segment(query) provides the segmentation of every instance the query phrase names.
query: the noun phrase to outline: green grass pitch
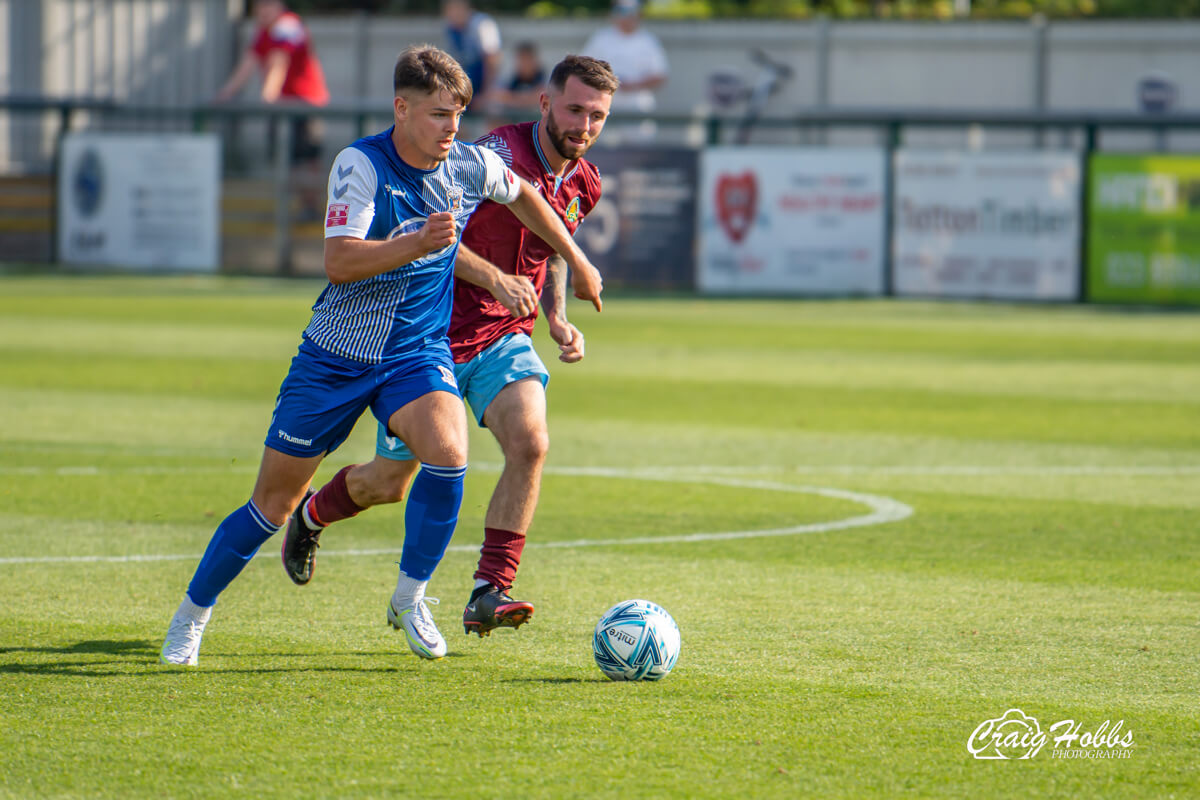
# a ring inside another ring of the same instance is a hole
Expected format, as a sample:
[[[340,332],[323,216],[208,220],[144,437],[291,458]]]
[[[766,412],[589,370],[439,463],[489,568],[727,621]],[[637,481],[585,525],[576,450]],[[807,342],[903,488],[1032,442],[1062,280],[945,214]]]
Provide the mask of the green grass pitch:
[[[1200,316],[1088,309],[875,301],[827,302],[609,298],[603,316],[573,302],[573,317],[589,339],[584,363],[560,365],[542,327],[534,335],[550,367],[551,460],[517,588],[538,607],[530,625],[483,640],[464,636],[459,621],[500,456],[486,431],[472,430],[472,463],[459,531],[429,590],[451,653],[441,662],[418,661],[383,619],[402,538],[402,508],[377,508],[327,531],[314,583],[300,589],[287,581],[272,540],[220,600],[193,671],[155,663],[166,624],[217,521],[248,497],[276,390],[319,287],[313,283],[217,278],[6,277],[0,290],[0,798],[84,797],[785,798],[818,797],[1198,797],[1200,782]],[[592,625],[610,604],[639,596],[662,603],[679,621],[684,645],[676,670],[659,684],[616,684],[603,679],[589,653]],[[1058,759],[1049,744],[1031,760],[974,759],[966,744],[977,725],[1016,707],[1046,726],[1072,718],[1089,730],[1120,719],[1135,743],[1125,758]],[[368,417],[317,476],[372,455],[374,423]],[[755,532],[781,535],[683,540],[688,534]],[[838,525],[877,512],[864,526]]]

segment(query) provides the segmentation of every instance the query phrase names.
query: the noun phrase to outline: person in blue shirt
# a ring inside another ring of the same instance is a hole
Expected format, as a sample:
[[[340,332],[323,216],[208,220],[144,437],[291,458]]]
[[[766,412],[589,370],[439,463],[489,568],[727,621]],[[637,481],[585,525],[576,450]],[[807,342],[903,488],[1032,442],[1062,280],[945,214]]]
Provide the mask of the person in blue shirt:
[[[455,529],[467,462],[467,424],[447,340],[458,237],[477,205],[487,198],[507,205],[518,219],[556,249],[573,269],[575,293],[600,307],[601,278],[544,199],[490,150],[456,140],[461,116],[472,97],[472,85],[460,66],[442,50],[422,44],[403,51],[394,69],[394,127],[358,141],[337,155],[329,176],[324,267],[330,281],[314,304],[312,317],[278,395],[257,480],[250,500],[221,521],[169,626],[159,658],[163,663],[195,666],[203,633],[217,599],[267,539],[282,529],[304,495],[322,459],[342,443],[367,407],[388,430],[407,444],[422,465],[409,493],[399,579],[387,611],[389,623],[404,632],[411,650],[424,658],[441,658],[446,647],[424,600],[424,590]],[[348,492],[334,493],[334,502],[352,503]]]
[[[442,13],[446,26],[445,33],[448,52],[460,63],[470,79],[475,90],[475,99],[486,106],[491,100],[503,59],[499,26],[492,17],[473,8],[468,0],[442,0]]]

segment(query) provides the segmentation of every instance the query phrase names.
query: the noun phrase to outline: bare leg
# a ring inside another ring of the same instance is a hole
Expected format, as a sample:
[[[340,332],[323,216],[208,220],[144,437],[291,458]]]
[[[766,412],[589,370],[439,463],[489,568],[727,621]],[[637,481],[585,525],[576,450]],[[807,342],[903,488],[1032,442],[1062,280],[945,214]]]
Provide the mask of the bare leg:
[[[365,508],[376,505],[394,503],[403,500],[420,466],[420,461],[416,459],[401,461],[376,456],[371,462],[357,465],[350,470],[346,477],[347,486],[351,497],[356,504]]]
[[[277,526],[282,526],[301,500],[324,456],[301,458],[285,454],[270,448],[265,448],[252,498],[255,505],[269,521]]]
[[[506,591],[514,581],[525,542],[525,533],[532,521],[539,495],[541,476],[549,443],[545,417],[545,394],[540,379],[530,377],[505,386],[487,408],[484,418],[500,445],[505,457],[504,469],[491,498],[485,519],[484,541],[475,575],[476,585],[471,598],[471,603],[490,586]],[[520,624],[533,610],[530,605],[513,627]],[[484,628],[491,621],[485,619]]]
[[[443,467],[466,465],[468,440],[465,409],[461,398],[449,392],[433,391],[419,397],[395,412],[388,421],[389,430],[402,439],[420,462]]]
[[[549,445],[546,417],[545,391],[539,378],[530,377],[508,385],[496,396],[485,412],[484,421],[499,443],[505,458],[504,468],[492,496],[485,519],[486,527],[524,533],[531,524],[539,497],[541,476]]]

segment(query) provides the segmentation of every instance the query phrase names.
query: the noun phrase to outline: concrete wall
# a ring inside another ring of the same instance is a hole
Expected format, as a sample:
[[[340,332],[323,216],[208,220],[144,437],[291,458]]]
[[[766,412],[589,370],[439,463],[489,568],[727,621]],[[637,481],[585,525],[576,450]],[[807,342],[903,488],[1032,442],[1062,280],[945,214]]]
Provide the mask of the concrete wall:
[[[792,66],[795,74],[774,100],[769,115],[794,118],[813,106],[869,106],[982,109],[1136,109],[1136,81],[1150,72],[1165,72],[1179,84],[1181,109],[1200,111],[1200,23],[1184,22],[987,22],[907,23],[845,22],[723,21],[646,23],[663,41],[671,63],[670,83],[659,93],[660,112],[673,115],[705,113],[709,77],[717,71],[733,72],[752,82],[759,73],[748,55],[755,47]],[[207,101],[228,73],[251,27],[236,20],[241,0],[0,0],[0,67],[0,94],[29,93],[102,97],[148,103],[183,104]],[[442,25],[437,18],[370,17],[353,14],[307,19],[335,99],[366,99],[386,109],[390,99],[390,72],[396,52],[412,42],[442,42]],[[519,39],[537,40],[547,63],[580,48],[602,20],[536,20],[500,18],[507,53]],[[0,169],[45,169],[54,119],[13,121],[0,112]],[[960,146],[967,140],[963,131],[911,131],[909,143]],[[988,132],[983,143],[990,147],[1025,146],[1035,141],[1030,134]],[[1102,145],[1136,148],[1158,144],[1149,134],[1112,134]],[[854,145],[877,141],[873,131],[839,130],[819,139]],[[704,135],[700,124],[661,129],[664,141],[688,141]],[[760,131],[757,141],[810,141],[803,130]],[[1181,132],[1166,142],[1175,149],[1200,149],[1197,136]],[[239,140],[252,147],[262,133],[251,125],[240,127]],[[327,141],[339,142],[353,135],[348,125],[332,126]],[[1076,140],[1055,138],[1051,145],[1077,145]]]
[[[794,118],[813,106],[869,106],[968,109],[1137,110],[1137,81],[1151,72],[1166,73],[1180,86],[1179,110],[1200,110],[1200,22],[961,22],[935,23],[723,21],[719,22],[649,22],[645,25],[662,40],[671,64],[670,82],[659,93],[659,112],[673,116],[706,113],[709,77],[716,72],[732,72],[752,83],[761,74],[749,56],[755,47],[792,67],[794,77],[781,88],[768,114]],[[335,97],[373,99],[385,106],[390,100],[390,70],[396,53],[409,43],[442,41],[442,24],[435,18],[368,18],[364,16],[308,20]],[[602,20],[535,20],[499,18],[507,56],[520,39],[536,40],[547,63],[580,49]],[[966,141],[966,132],[912,131],[909,143],[960,147]],[[1022,132],[987,132],[987,147],[1030,146],[1035,137]],[[1157,141],[1148,134],[1109,134],[1105,146],[1127,148],[1154,147]],[[832,139],[847,144],[874,142],[874,132],[836,131]],[[675,142],[702,135],[698,125],[664,130],[664,137]],[[1168,144],[1177,149],[1200,149],[1200,137],[1174,133]],[[807,141],[795,131],[762,131],[758,140]],[[1078,145],[1079,141],[1055,139],[1052,144]]]
[[[777,101],[781,111],[820,103],[820,37],[828,34],[827,102],[832,105],[864,105],[1022,109],[1035,108],[1041,90],[1050,108],[1136,109],[1135,83],[1142,74],[1164,70],[1182,86],[1183,109],[1200,109],[1200,22],[1069,22],[1040,25],[1023,22],[891,23],[853,22],[848,23],[723,21],[719,22],[647,22],[646,27],[662,39],[672,66],[670,82],[658,98],[663,113],[688,113],[704,102],[707,77],[723,67],[751,78],[757,73],[747,54],[756,47],[793,66],[796,76]],[[396,52],[410,43],[443,40],[440,22],[426,18],[369,18],[363,26],[353,17],[309,19],[309,24],[335,95],[388,99],[390,66]],[[499,19],[507,51],[520,39],[535,39],[548,62],[580,48],[601,21]],[[1045,90],[1038,89],[1037,40],[1044,35],[1046,51]],[[356,74],[364,59],[358,50],[360,39],[365,43],[367,75],[365,81]]]
[[[98,98],[149,104],[182,104],[202,102],[210,98],[226,75],[236,50],[236,26],[242,0],[0,0],[0,95],[39,95]],[[25,166],[44,169],[50,154],[57,120],[49,116],[0,114],[0,169]]]

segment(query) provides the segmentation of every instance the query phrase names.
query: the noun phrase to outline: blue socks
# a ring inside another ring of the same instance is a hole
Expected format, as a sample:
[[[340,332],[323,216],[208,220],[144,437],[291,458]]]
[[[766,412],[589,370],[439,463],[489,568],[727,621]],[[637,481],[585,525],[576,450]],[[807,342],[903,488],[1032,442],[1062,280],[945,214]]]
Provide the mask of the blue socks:
[[[400,566],[406,576],[421,581],[428,581],[442,558],[456,527],[463,494],[463,482],[468,467],[442,467],[423,464],[412,486],[405,511],[405,539]],[[272,524],[251,501],[230,514],[218,527],[198,566],[187,591],[187,596],[195,605],[206,608],[214,605],[219,594],[237,577],[264,542],[281,529]]]
[[[233,512],[219,525],[198,566],[186,594],[195,605],[203,607],[213,606],[218,596],[238,575],[264,542],[281,529],[265,518],[251,500]],[[461,476],[459,482],[461,500]]]
[[[463,495],[463,482],[468,466],[444,467],[423,464],[412,486],[405,511],[405,538],[400,564],[401,571],[410,578],[422,581],[429,580],[443,556],[455,529]]]

